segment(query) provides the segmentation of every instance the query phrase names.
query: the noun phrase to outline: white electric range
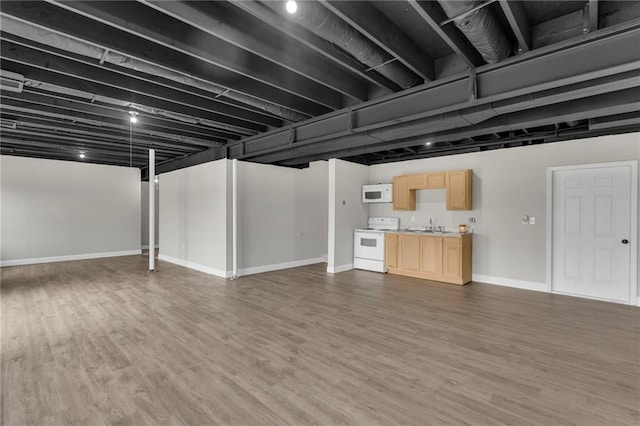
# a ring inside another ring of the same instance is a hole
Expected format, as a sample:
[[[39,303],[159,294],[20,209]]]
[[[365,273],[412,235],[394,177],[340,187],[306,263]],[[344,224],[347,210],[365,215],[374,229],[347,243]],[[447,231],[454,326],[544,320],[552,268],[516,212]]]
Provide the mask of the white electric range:
[[[399,230],[399,218],[389,217],[370,217],[368,220],[368,228],[364,229],[356,229],[354,232],[354,268],[386,273],[387,271],[385,260],[385,230]]]

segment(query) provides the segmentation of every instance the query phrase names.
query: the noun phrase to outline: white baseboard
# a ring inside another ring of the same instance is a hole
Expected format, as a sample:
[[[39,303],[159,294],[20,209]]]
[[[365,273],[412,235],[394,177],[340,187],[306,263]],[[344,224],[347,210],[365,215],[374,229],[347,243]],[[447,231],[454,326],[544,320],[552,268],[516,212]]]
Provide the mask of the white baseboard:
[[[544,292],[548,292],[547,284],[543,283],[520,280],[498,277],[476,274],[472,274],[472,281],[482,283],[516,288],[537,291]]]
[[[182,259],[176,258],[161,253],[158,255],[158,259],[164,261],[192,269],[212,275],[224,278],[230,278],[232,275],[231,271],[226,271],[213,268],[200,264],[194,262],[188,261]]]
[[[142,245],[141,248],[142,249],[144,250],[149,248],[149,246],[147,245]],[[156,244],[155,247],[157,249],[159,248],[159,244]]]
[[[354,269],[354,267],[352,263],[351,264],[347,264],[335,266],[327,266],[327,272],[332,274],[337,273],[343,272],[345,271]]]
[[[35,258],[0,261],[0,267],[15,266],[32,264],[47,263],[81,260],[103,258],[136,255],[141,255],[141,249],[137,250],[120,251],[110,252],[93,253],[74,255],[69,255],[49,257]]]
[[[247,268],[240,268],[238,271],[238,275],[241,276],[254,274],[278,270],[292,268],[326,262],[321,258],[313,258],[289,262],[280,263]]]

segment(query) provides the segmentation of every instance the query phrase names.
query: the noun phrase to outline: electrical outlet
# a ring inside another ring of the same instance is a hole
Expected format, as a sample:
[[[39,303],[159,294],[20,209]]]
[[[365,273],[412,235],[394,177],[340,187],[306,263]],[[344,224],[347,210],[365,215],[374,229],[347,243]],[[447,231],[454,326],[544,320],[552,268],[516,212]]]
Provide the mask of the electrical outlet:
[[[469,217],[469,223],[476,223],[476,217]]]
[[[410,222],[414,222],[416,221],[416,217],[415,215],[411,215],[410,220],[412,221]]]

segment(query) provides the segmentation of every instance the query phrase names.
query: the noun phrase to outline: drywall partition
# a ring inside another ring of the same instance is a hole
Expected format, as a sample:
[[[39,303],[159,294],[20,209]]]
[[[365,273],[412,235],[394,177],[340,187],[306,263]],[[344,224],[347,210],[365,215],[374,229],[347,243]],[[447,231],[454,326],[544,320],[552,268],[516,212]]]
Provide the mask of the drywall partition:
[[[317,162],[310,164],[309,168],[301,170],[239,161],[237,169],[238,181],[238,276],[322,262],[327,246],[327,162]]]
[[[136,254],[140,254],[140,237],[141,193],[139,169],[73,162],[5,156],[0,156],[2,205],[0,216],[2,234],[1,245],[1,266]]]
[[[369,205],[361,203],[361,186],[371,183],[369,167],[332,158],[329,162],[329,201],[328,205],[329,217],[328,242],[328,261],[327,272],[335,273],[353,269],[353,233],[355,229],[365,227],[370,213]]]
[[[415,212],[394,212],[391,205],[383,204],[372,205],[371,212],[373,216],[393,216],[401,218],[401,226],[424,226],[431,217],[436,225],[451,226],[466,224],[472,226],[474,233],[473,258],[473,280],[546,291],[546,188],[547,168],[555,166],[598,163],[628,160],[638,160],[640,156],[640,134],[635,133],[522,147],[372,166],[370,170],[372,181],[391,182],[393,176],[420,172],[465,169],[473,169],[473,211],[446,211],[444,190],[423,190],[417,192],[417,206]],[[536,225],[524,225],[521,220],[524,215],[536,217]],[[469,217],[477,218],[475,223],[469,223]],[[415,222],[410,221],[415,215]]]
[[[224,277],[229,277],[229,270],[227,249],[228,237],[227,227],[228,223],[227,205],[230,162],[224,159],[162,174],[159,189],[160,200],[159,207],[159,259],[182,265],[214,275]]]
[[[141,245],[142,249],[148,249],[149,229],[149,182],[142,181],[141,184]],[[155,245],[157,249],[159,245],[159,183],[153,183],[156,192],[155,197],[155,215],[156,219],[155,224]]]

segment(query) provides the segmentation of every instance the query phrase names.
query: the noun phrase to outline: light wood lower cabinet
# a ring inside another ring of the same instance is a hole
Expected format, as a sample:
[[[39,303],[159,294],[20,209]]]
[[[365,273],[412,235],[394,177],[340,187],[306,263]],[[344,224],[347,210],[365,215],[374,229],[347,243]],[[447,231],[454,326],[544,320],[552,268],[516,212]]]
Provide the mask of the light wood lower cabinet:
[[[408,234],[400,234],[398,241],[398,257],[399,269],[416,272],[420,270],[420,236]]]
[[[471,281],[472,273],[472,234],[444,236],[396,233],[386,233],[386,262],[389,273],[463,285]]]
[[[398,239],[399,235],[394,233],[387,233],[385,236],[385,255],[387,269],[388,268],[398,269]]]

